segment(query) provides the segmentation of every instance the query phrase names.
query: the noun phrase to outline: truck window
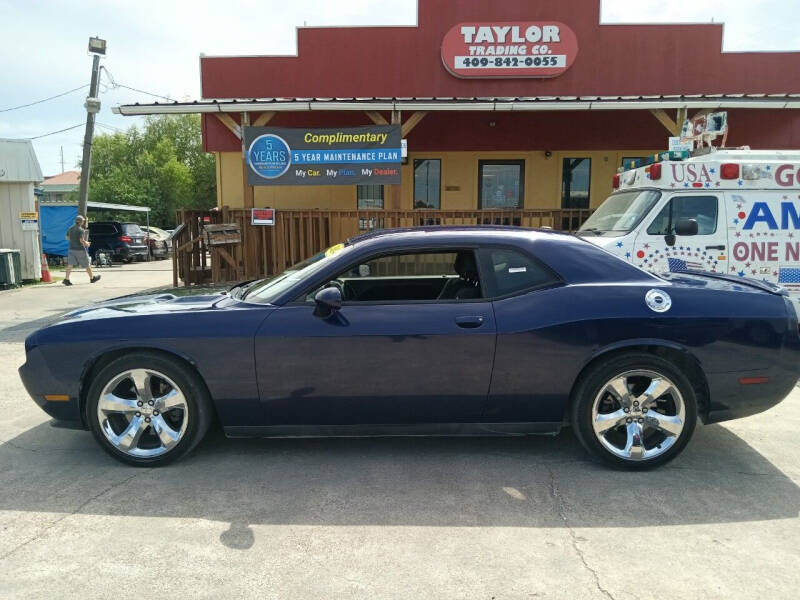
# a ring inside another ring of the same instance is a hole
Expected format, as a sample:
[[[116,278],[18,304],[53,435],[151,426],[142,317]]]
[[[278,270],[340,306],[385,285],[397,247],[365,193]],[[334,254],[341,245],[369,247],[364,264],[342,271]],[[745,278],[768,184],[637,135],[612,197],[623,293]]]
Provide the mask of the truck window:
[[[667,203],[648,227],[647,234],[654,235],[666,235],[673,232],[675,225],[679,219],[684,218],[696,219],[698,224],[698,235],[707,235],[715,233],[717,226],[718,200],[716,196],[704,196],[689,195],[685,196],[675,196]]]

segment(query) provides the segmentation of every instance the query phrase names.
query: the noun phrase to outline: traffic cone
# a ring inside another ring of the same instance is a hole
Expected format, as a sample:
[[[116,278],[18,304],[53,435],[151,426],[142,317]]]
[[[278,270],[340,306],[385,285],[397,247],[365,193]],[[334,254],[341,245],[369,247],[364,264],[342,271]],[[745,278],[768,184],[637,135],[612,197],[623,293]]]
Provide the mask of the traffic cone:
[[[45,253],[42,253],[41,264],[41,269],[42,273],[41,282],[44,283],[48,283],[52,282],[51,274],[50,274],[46,256]]]

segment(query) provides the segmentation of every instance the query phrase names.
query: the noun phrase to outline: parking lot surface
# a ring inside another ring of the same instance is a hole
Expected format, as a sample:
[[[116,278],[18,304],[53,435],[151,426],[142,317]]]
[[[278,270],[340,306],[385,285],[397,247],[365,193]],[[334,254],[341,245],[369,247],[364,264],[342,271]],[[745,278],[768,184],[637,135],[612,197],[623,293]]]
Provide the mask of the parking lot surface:
[[[70,308],[95,300],[171,283],[168,261],[102,270],[103,279],[92,287],[79,272],[72,288],[40,286],[0,293],[0,598],[212,597],[217,598],[561,598],[565,599],[796,598],[800,582],[800,392],[765,414],[727,424],[699,427],[686,452],[664,468],[642,473],[615,472],[588,459],[568,429],[556,438],[478,438],[287,440],[229,440],[212,433],[188,459],[162,469],[136,469],[121,465],[101,451],[89,433],[51,428],[46,415],[27,397],[15,369],[24,361],[24,335]]]

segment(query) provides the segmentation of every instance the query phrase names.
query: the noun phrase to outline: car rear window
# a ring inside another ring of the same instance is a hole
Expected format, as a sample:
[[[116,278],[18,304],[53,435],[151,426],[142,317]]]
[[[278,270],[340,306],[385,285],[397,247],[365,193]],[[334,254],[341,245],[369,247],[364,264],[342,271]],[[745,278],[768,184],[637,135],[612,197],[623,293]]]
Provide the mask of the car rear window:
[[[139,225],[134,223],[123,223],[122,226],[124,234],[129,235],[144,235],[144,233],[141,229]]]
[[[111,223],[90,223],[89,226],[90,233],[96,235],[112,235],[117,233],[115,226]]]

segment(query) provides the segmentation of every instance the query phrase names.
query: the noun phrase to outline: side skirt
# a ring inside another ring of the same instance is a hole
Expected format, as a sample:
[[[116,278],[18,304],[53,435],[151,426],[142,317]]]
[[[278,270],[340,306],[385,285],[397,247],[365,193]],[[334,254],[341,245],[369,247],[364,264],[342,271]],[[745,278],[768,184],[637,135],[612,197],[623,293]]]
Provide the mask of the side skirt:
[[[562,427],[562,422],[516,422],[514,423],[435,423],[413,424],[366,424],[344,425],[284,425],[262,426],[234,426],[223,428],[227,437],[382,437],[405,436],[511,436],[534,435],[557,435]]]

